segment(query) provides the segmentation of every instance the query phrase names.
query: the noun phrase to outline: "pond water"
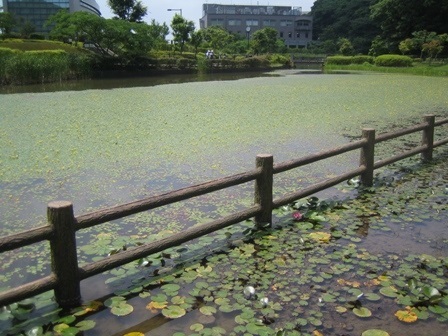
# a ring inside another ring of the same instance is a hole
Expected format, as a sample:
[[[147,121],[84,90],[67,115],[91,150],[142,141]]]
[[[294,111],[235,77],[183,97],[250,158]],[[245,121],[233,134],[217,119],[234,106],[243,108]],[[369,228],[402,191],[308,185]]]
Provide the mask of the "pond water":
[[[63,199],[72,201],[77,214],[158,194],[252,169],[258,153],[272,153],[276,163],[344,144],[360,135],[362,127],[376,127],[379,132],[420,122],[423,113],[434,113],[445,118],[448,114],[448,79],[378,74],[327,75],[292,71],[280,71],[267,74],[254,73],[239,75],[230,74],[206,76],[181,75],[158,78],[109,79],[16,88],[4,88],[0,97],[0,200],[1,236],[46,224],[46,204],[51,201]],[[243,186],[104,225],[78,234],[79,256],[82,264],[108,254],[111,249],[151,240],[199,223],[207,222],[251,204],[253,185]],[[431,225],[417,226],[412,230],[401,229],[392,236],[375,223],[352,241],[361,243],[373,253],[400,255],[403,250],[446,257],[446,209],[433,205],[441,215],[437,218],[430,216]],[[163,317],[157,309],[150,314],[150,323],[141,297],[136,297],[133,304],[136,312],[124,322],[104,310],[97,316],[98,327],[93,331],[86,331],[85,335],[112,334],[139,324],[144,331],[160,329],[161,334],[169,334],[175,330],[189,330],[194,321],[214,310],[199,315],[199,309],[209,301],[192,304],[195,308],[177,326]],[[2,271],[0,288],[23,283],[49,273],[48,244],[38,244],[18,252],[1,254]],[[359,153],[353,153],[275,177],[275,191],[277,195],[311,184],[321,178],[330,177],[357,166]],[[83,298],[91,300],[128,286],[137,276],[125,267],[83,282]],[[354,190],[333,188],[316,196],[322,199],[357,195]],[[378,158],[391,155],[402,141],[377,150]],[[183,296],[201,289],[202,284],[181,283]],[[236,308],[230,314],[221,313],[231,326],[241,310]],[[350,317],[349,327],[335,330],[349,333],[360,328]],[[246,244],[254,245],[262,260],[264,239]],[[294,278],[292,271],[281,270],[290,287]],[[231,276],[240,276],[241,265],[222,272],[236,271]],[[409,238],[416,238],[431,244],[409,243]],[[198,252],[209,258],[210,248],[206,247]],[[273,298],[290,302],[285,296],[276,295],[274,289]],[[374,207],[384,209],[388,206],[377,200]],[[152,283],[155,293],[166,293]],[[133,274],[126,279],[119,279],[122,274]],[[207,319],[202,325],[217,325]]]

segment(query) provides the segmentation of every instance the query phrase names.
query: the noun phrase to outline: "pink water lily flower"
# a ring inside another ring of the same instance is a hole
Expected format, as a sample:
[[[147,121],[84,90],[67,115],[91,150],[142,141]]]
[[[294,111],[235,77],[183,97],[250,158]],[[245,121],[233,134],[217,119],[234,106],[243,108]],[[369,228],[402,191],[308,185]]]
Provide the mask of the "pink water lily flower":
[[[295,221],[299,221],[303,219],[303,214],[298,211],[297,211],[292,214],[293,218]]]

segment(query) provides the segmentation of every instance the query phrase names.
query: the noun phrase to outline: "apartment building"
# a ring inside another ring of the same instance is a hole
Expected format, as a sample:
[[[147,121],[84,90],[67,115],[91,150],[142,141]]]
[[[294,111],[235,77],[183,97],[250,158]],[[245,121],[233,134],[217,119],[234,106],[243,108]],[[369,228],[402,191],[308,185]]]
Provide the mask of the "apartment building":
[[[312,16],[302,12],[301,7],[283,6],[238,5],[209,4],[203,4],[203,15],[200,21],[200,28],[205,28],[213,26],[220,26],[230,32],[245,36],[249,39],[251,34],[258,30],[268,27],[275,28],[278,32],[278,37],[284,41],[287,46],[292,47],[306,47],[312,40],[313,19]]]

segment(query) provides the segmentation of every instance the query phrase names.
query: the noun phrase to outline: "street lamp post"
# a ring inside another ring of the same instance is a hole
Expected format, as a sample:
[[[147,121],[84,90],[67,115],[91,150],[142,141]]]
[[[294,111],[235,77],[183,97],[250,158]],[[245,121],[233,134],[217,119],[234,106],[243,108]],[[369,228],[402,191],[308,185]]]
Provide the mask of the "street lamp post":
[[[246,27],[247,41],[247,47],[249,51],[250,43],[250,35],[251,27],[249,26]]]
[[[180,16],[182,16],[182,9],[173,9],[169,8],[171,9],[167,9],[167,11],[179,11],[180,12]]]

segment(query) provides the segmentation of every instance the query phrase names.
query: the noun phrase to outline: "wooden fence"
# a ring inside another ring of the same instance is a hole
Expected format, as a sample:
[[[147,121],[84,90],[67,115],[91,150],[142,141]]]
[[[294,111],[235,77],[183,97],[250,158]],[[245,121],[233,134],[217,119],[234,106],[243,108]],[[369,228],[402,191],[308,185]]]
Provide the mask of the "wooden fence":
[[[361,139],[342,146],[282,163],[273,164],[273,155],[265,154],[256,156],[256,166],[253,170],[140,200],[100,210],[87,214],[74,216],[72,203],[67,201],[50,202],[47,209],[48,225],[0,238],[0,253],[12,250],[45,240],[50,240],[52,264],[51,275],[0,293],[0,307],[54,289],[57,302],[62,307],[73,307],[81,304],[80,281],[111,269],[164,250],[248,219],[253,218],[258,226],[271,222],[273,209],[287,204],[360,175],[361,183],[366,186],[372,186],[374,170],[421,152],[421,159],[429,162],[432,158],[434,148],[448,143],[448,138],[434,142],[434,128],[448,123],[448,118],[435,122],[435,115],[426,115],[423,123],[399,131],[382,134],[376,137],[374,129],[363,129]],[[245,183],[255,181],[254,205],[245,209],[209,223],[193,227],[160,240],[121,252],[82,266],[78,266],[75,232],[80,230],[138,213]],[[358,167],[347,172],[273,200],[273,175],[348,152],[360,149],[360,159]],[[419,131],[423,131],[421,145],[390,158],[375,162],[374,157],[375,144]]]

